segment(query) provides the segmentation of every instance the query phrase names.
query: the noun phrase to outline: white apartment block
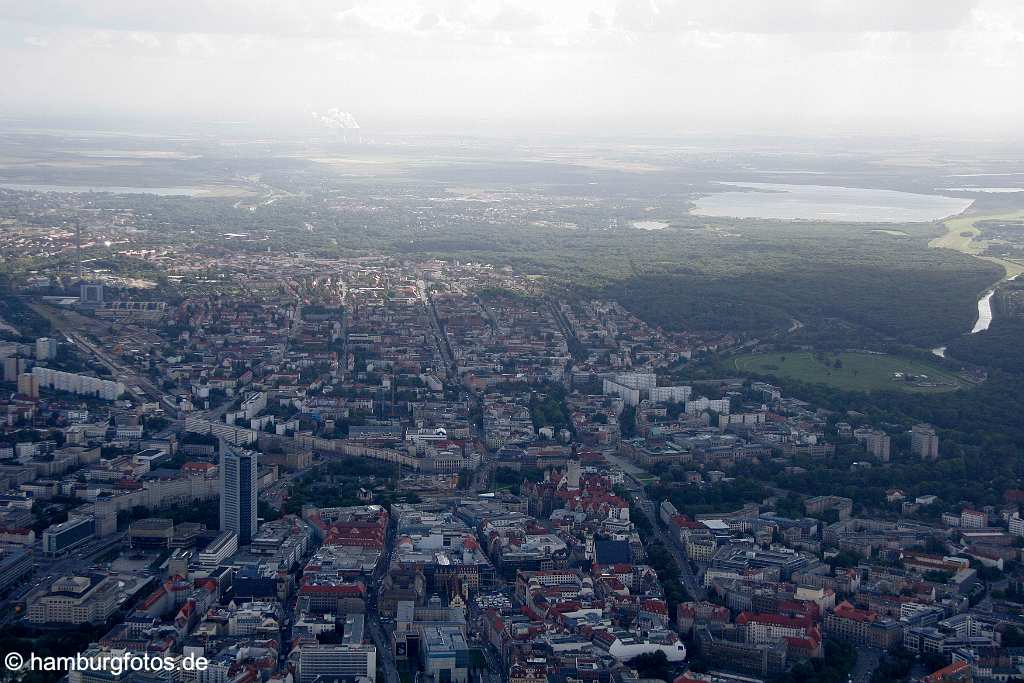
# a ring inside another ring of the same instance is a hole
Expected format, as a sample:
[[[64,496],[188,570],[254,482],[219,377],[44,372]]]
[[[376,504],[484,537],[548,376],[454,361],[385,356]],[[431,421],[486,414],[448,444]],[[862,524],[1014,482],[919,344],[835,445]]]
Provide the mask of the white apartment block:
[[[966,509],[961,511],[960,520],[960,527],[964,529],[980,529],[986,527],[988,521],[987,514],[980,511]]]
[[[1020,517],[1019,514],[1014,514],[1009,520],[1009,533],[1017,536],[1024,537],[1024,518]]]
[[[298,683],[310,683],[319,676],[352,678],[365,677],[372,683],[376,681],[376,648],[371,645],[339,644],[304,645],[299,652]]]
[[[912,452],[923,459],[934,459],[938,458],[938,437],[933,427],[927,424],[920,424],[913,426],[911,432],[911,442]]]
[[[640,401],[640,390],[612,380],[605,379],[603,383],[603,395],[614,395],[620,397],[625,405],[634,407],[638,405]]]
[[[39,386],[56,390],[60,390],[79,395],[95,396],[102,399],[112,401],[118,399],[126,390],[122,383],[97,378],[85,375],[60,371],[37,366],[32,369],[32,374],[39,378]]]
[[[633,372],[631,373],[620,373],[616,375],[614,381],[617,383],[630,388],[641,390],[649,390],[656,387],[657,383],[657,376],[653,373],[639,373]]]
[[[685,407],[686,414],[699,414],[705,411],[714,411],[720,414],[729,414],[731,407],[729,399],[709,399],[705,397],[701,397],[696,399],[687,401]]]
[[[669,402],[684,403],[689,400],[692,394],[692,387],[688,386],[669,386],[665,387],[653,387],[649,389],[649,395],[651,400],[657,402]]]

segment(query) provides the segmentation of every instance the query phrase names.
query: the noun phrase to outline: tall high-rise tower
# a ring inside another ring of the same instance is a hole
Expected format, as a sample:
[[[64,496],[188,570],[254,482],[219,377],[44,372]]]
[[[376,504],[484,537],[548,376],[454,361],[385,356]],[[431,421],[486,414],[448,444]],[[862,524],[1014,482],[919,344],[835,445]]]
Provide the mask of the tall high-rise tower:
[[[221,441],[220,449],[220,531],[234,531],[238,536],[238,544],[248,544],[257,533],[257,456],[255,452],[236,449]]]
[[[922,423],[913,426],[911,432],[911,448],[913,453],[923,459],[930,460],[938,459],[938,437],[935,430],[931,425]]]

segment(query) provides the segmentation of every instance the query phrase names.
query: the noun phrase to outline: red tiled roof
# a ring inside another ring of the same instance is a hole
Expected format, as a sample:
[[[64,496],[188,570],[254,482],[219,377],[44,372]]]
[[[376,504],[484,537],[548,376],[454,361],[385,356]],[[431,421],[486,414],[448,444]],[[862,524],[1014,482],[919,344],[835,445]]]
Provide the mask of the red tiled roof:
[[[809,616],[801,617],[790,617],[776,614],[762,613],[754,613],[744,611],[736,618],[736,625],[744,625],[748,623],[754,623],[772,625],[790,628],[798,628],[805,629],[809,628],[813,625],[813,621]]]
[[[667,605],[663,601],[655,599],[648,599],[643,601],[642,606],[642,611],[653,613],[667,615],[668,613]]]
[[[152,606],[166,594],[166,591],[163,586],[160,586],[151,594],[146,598],[142,604],[142,609],[147,609]]]
[[[1020,502],[1024,502],[1024,490],[1018,489],[1012,489],[1004,492],[1004,500],[1009,503]]]
[[[834,608],[834,613],[841,618],[864,622],[873,622],[878,619],[878,615],[870,611],[857,609],[847,601],[844,601]]]
[[[956,661],[930,674],[922,679],[922,683],[942,683],[949,681],[960,680],[953,677],[962,674],[965,670],[970,668],[969,663],[962,661]]]
[[[306,595],[315,594],[321,594],[345,596],[361,596],[365,593],[365,589],[363,585],[359,583],[343,583],[341,584],[304,584],[300,589],[300,594]]]

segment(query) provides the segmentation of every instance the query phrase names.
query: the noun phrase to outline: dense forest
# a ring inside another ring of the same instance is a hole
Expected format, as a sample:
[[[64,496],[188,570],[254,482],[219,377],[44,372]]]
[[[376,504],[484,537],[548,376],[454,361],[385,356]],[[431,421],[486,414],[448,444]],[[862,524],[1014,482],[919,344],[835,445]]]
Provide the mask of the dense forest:
[[[927,421],[936,427],[940,438],[940,461],[923,462],[916,458],[894,456],[891,466],[852,470],[853,456],[799,463],[807,470],[804,474],[782,475],[777,467],[752,468],[746,475],[811,495],[835,494],[850,497],[859,504],[876,507],[884,498],[884,492],[897,482],[910,495],[930,493],[939,496],[945,505],[955,506],[959,501],[968,500],[980,505],[1003,503],[1005,492],[1020,488],[1024,475],[1024,422],[1019,418],[1024,412],[1024,399],[1019,390],[1021,376],[994,370],[987,381],[973,389],[940,394],[885,392],[846,392],[824,386],[766,377],[781,387],[786,395],[796,396],[816,406],[834,411],[834,419],[850,419],[849,415],[859,415],[854,422],[886,430],[897,440],[914,424]]]
[[[960,336],[948,344],[947,355],[981,366],[990,366],[1008,372],[1024,375],[1024,318],[995,317],[989,329],[975,334]]]
[[[597,296],[617,299],[650,322],[674,329],[761,333],[788,325],[793,318],[814,325],[818,320],[835,319],[878,337],[921,346],[943,343],[973,325],[978,294],[1000,277],[1000,267],[953,251],[928,249],[926,240],[938,230],[931,226],[915,226],[913,235],[899,238],[874,232],[868,226],[848,224],[788,223],[720,220],[719,229],[691,228],[649,232],[625,230],[581,233],[523,228],[500,231],[490,227],[470,227],[455,235],[434,234],[391,246],[401,252],[489,261],[551,276],[548,281],[555,296]]]
[[[973,324],[977,296],[1000,277],[1000,267],[953,251],[928,248],[928,241],[942,233],[942,225],[926,223],[901,225],[899,230],[881,230],[874,224],[715,218],[688,214],[693,198],[713,187],[678,169],[641,175],[589,170],[564,165],[502,162],[437,164],[380,177],[332,176],[317,164],[296,160],[271,163],[265,178],[292,193],[253,211],[237,209],[233,198],[216,198],[97,195],[91,198],[96,211],[134,209],[139,218],[131,239],[141,248],[173,243],[214,254],[278,252],[337,258],[377,254],[493,263],[537,275],[555,297],[599,296],[617,299],[651,322],[670,329],[761,334],[787,327],[795,319],[812,328],[823,322],[842,325],[861,335],[925,347],[946,343]],[[89,255],[114,271],[138,274],[139,263],[118,263],[105,248],[93,247]],[[500,198],[490,201],[468,195],[453,203],[455,183],[468,183]],[[631,226],[654,205],[665,230],[640,230]],[[202,179],[214,171],[200,163],[178,164],[181,178]],[[28,270],[43,265],[32,259],[10,259],[0,270]],[[242,159],[229,162],[243,169],[256,162]],[[30,212],[17,217],[28,224],[38,219]]]

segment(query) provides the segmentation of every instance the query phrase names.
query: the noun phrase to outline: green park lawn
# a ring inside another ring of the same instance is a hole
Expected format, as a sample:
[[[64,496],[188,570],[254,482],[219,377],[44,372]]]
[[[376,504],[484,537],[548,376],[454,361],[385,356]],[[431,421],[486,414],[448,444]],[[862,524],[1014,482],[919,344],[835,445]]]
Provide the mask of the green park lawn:
[[[894,390],[927,392],[950,391],[967,386],[966,382],[956,375],[934,364],[890,355],[862,352],[816,353],[808,351],[799,352],[750,354],[736,357],[733,362],[738,371],[761,375],[771,375],[811,383],[824,384],[845,390],[868,391]],[[897,373],[902,373],[902,378],[897,377]]]

